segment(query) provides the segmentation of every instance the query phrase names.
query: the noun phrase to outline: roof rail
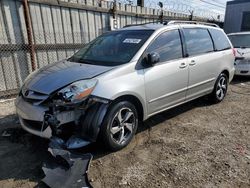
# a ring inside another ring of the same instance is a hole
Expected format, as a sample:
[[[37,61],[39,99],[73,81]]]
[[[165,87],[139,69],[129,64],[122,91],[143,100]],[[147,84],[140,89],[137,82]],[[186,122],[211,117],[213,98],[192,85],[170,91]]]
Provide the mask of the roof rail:
[[[216,27],[220,28],[219,27],[217,24],[204,22],[196,21],[187,21],[177,20],[173,20],[175,21],[170,21],[165,23],[164,25],[179,24],[191,24],[204,25]]]
[[[149,24],[156,24],[160,22],[152,21],[154,22],[149,22],[138,24],[131,24],[123,26],[123,28],[125,28],[135,26],[139,26]]]

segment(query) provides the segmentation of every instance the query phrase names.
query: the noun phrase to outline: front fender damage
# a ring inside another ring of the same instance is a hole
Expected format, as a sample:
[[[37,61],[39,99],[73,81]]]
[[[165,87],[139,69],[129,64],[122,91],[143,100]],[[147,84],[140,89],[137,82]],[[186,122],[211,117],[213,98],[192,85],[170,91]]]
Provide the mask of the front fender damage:
[[[45,113],[44,118],[44,122],[45,126],[50,126],[52,130],[52,135],[51,139],[55,142],[59,141],[61,145],[62,143],[63,148],[72,149],[83,147],[97,140],[100,129],[104,118],[110,103],[110,101],[108,100],[95,97],[91,97],[87,99],[87,100],[80,104],[72,105],[64,105],[56,103],[50,104],[50,111]]]

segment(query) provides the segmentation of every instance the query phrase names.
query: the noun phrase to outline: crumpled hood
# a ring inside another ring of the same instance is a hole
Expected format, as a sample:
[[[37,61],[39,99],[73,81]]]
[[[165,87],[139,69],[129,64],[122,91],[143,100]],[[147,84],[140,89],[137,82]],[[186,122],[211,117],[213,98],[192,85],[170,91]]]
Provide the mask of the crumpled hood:
[[[36,72],[28,77],[25,82],[24,84],[24,88],[41,93],[46,94],[50,94],[55,91],[73,82],[84,79],[89,79],[93,78],[114,68],[115,67],[107,66],[101,66],[86,64],[71,62],[64,60],[51,64],[50,64],[40,69]]]

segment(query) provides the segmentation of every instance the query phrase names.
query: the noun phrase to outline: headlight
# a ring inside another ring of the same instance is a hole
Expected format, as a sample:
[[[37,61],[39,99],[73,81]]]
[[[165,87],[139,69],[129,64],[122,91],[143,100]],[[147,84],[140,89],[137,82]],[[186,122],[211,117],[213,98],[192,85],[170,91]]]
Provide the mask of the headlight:
[[[95,79],[91,79],[93,80],[83,80],[75,82],[62,89],[58,92],[58,95],[62,97],[65,102],[79,102],[83,100],[85,98],[91,94],[95,87],[97,83],[97,80]]]

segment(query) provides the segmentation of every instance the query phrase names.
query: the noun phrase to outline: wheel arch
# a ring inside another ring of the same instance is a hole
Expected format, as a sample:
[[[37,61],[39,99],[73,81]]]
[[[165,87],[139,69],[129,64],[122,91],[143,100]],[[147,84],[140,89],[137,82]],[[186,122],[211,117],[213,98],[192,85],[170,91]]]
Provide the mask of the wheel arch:
[[[230,74],[228,70],[226,69],[225,69],[220,73],[224,73],[227,77],[229,79],[230,78]]]
[[[107,103],[98,102],[94,105],[90,107],[87,110],[84,116],[82,117],[81,122],[81,135],[88,140],[92,141],[96,141],[98,137],[100,129],[101,126],[108,110],[112,107],[112,104],[114,104],[120,101],[127,101],[132,103],[136,107],[138,114],[139,120],[142,121],[144,120],[144,116],[145,114],[143,105],[139,98],[134,95],[130,94],[125,94],[127,95],[121,95],[111,100]]]
[[[126,101],[130,102],[134,105],[135,105],[136,108],[138,113],[139,120],[142,121],[144,120],[145,114],[143,105],[139,98],[134,95],[130,94],[125,94],[127,95],[122,95],[116,98],[112,101],[112,103],[116,103],[122,101]]]

